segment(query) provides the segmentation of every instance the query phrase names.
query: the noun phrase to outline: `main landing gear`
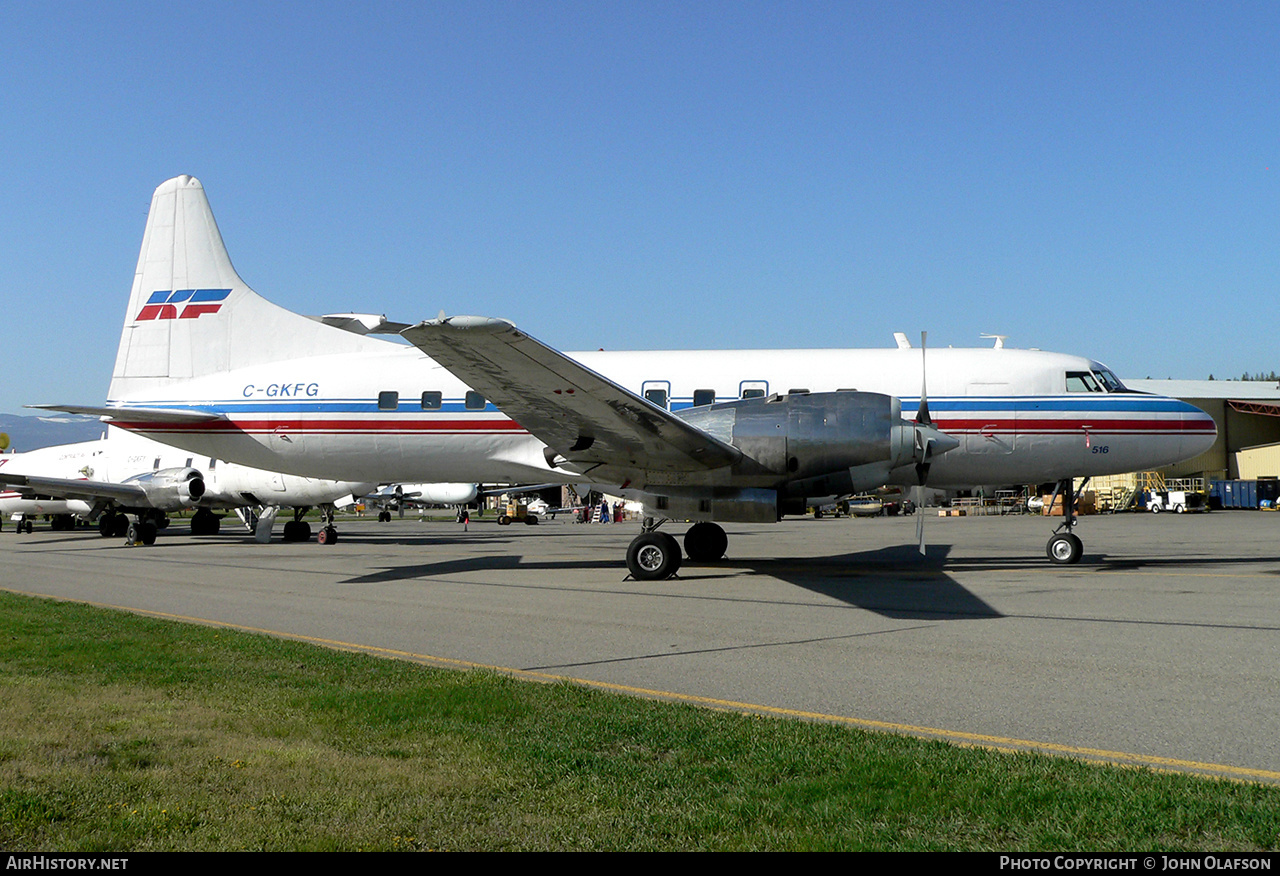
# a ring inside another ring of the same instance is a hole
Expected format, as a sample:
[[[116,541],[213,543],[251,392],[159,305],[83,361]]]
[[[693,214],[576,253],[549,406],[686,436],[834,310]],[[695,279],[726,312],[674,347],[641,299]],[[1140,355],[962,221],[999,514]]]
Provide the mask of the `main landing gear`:
[[[676,538],[656,530],[666,519],[645,518],[642,524],[642,533],[631,542],[627,552],[627,565],[631,576],[638,580],[661,580],[675,576],[682,564],[682,558],[680,546]],[[727,548],[727,535],[721,526],[710,522],[698,522],[690,528],[684,537],[684,550],[690,560],[697,562],[713,562],[722,558]]]
[[[1075,491],[1072,478],[1066,478],[1057,483],[1049,508],[1061,493],[1063,503],[1064,519],[1046,545],[1046,553],[1051,562],[1058,564],[1073,564],[1079,562],[1083,552],[1083,542],[1072,531],[1076,524]],[[1081,487],[1088,483],[1087,477]]]
[[[200,508],[192,516],[190,522],[190,531],[193,536],[218,535],[220,529],[220,523],[222,518],[206,508]]]
[[[118,511],[105,511],[98,516],[97,523],[99,534],[106,538],[119,538],[123,537],[127,546],[148,545],[154,544],[158,531],[168,526],[170,520],[162,511],[148,510],[137,514],[131,521],[128,514]]]
[[[293,512],[293,519],[284,523],[282,538],[283,542],[296,542],[309,541],[311,537],[311,526],[302,518],[310,508],[304,507],[294,507]]]
[[[119,538],[125,536],[129,526],[128,515],[119,512],[105,511],[98,517],[97,524],[100,535],[105,538]]]

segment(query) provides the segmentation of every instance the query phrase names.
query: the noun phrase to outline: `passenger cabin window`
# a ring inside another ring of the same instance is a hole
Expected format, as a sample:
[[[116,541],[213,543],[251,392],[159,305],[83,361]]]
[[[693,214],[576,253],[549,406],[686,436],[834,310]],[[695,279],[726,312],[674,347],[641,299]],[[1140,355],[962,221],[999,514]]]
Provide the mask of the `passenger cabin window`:
[[[427,391],[422,393],[421,398],[421,408],[424,410],[439,410],[442,406],[442,393],[438,391]]]
[[[750,388],[742,390],[742,398],[744,399],[761,398],[765,396],[766,392],[764,389],[756,388]]]
[[[693,396],[693,406],[697,407],[714,404],[716,397],[715,390],[707,389],[699,389],[694,391]]]
[[[788,391],[788,394],[805,395],[809,394],[810,390],[806,388],[793,388]]]
[[[481,393],[473,391],[468,391],[465,396],[464,405],[466,410],[483,410],[487,403],[485,398]]]
[[[396,410],[398,407],[398,392],[394,391],[384,391],[379,393],[378,398],[378,410]]]
[[[668,409],[671,397],[671,386],[669,380],[646,380],[641,385],[641,396],[659,408]]]

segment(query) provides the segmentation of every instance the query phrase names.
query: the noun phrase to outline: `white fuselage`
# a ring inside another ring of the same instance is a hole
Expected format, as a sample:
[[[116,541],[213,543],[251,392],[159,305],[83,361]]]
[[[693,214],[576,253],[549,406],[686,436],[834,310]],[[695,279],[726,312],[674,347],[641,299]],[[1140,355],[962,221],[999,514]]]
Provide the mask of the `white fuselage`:
[[[705,431],[650,414],[628,391],[677,414],[686,407],[780,393],[853,389],[898,398],[905,418],[915,412],[924,382],[922,349],[598,352],[563,355],[550,348],[489,358],[477,348],[430,347],[462,373],[504,395],[508,410],[523,412],[531,427],[558,443],[562,423],[577,430],[566,447],[550,448],[421,351],[345,328],[386,322],[366,314],[309,319],[259,297],[235,272],[200,181],[182,175],[162,183],[154,192],[116,358],[108,407],[141,409],[119,416],[121,425],[205,456],[305,477],[384,483],[411,482],[536,483],[598,478],[639,492],[684,494],[693,504],[739,490],[784,491],[792,500],[809,487]],[[928,352],[928,398],[938,448],[927,479],[931,486],[1019,483],[1155,468],[1191,457],[1211,446],[1216,434],[1212,418],[1184,402],[1123,391],[1098,364],[1079,357],[1002,348],[978,350],[937,349]],[[874,471],[843,480],[917,484],[928,427],[891,426]],[[591,453],[595,432],[620,423],[623,439],[601,442],[600,457],[581,462],[558,454]],[[456,328],[503,332],[503,321],[463,316]],[[709,460],[709,464],[672,462],[672,447]],[[445,342],[421,324],[417,343]],[[871,436],[833,435],[829,441],[853,443]],[[530,363],[531,383],[513,370]],[[904,452],[904,434],[921,452]]]
[[[224,421],[195,424],[149,423],[130,427],[205,455],[302,476],[381,482],[440,480],[503,483],[577,480],[578,476],[550,466],[543,444],[490,404],[468,406],[467,386],[415,348],[383,341],[367,352],[298,358],[150,386],[145,398],[113,398],[110,406],[207,410],[225,415]],[[927,351],[929,406],[935,426],[961,442],[933,464],[928,483],[935,487],[1031,482],[1150,469],[1192,457],[1212,446],[1216,433],[1212,418],[1185,402],[1141,393],[1069,390],[1068,374],[1097,372],[1102,366],[1085,358],[1030,350],[943,348]],[[752,394],[853,389],[897,396],[908,419],[917,407],[922,379],[920,349],[812,350],[593,352],[567,355],[638,394],[660,390],[651,397],[677,412],[709,397],[720,403]],[[914,466],[895,471],[892,483],[915,484]]]

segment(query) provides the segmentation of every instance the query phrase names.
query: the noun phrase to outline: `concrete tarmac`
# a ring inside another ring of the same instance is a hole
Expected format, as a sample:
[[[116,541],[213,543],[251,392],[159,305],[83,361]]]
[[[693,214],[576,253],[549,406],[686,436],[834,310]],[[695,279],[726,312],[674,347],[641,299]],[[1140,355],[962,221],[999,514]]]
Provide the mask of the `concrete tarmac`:
[[[249,629],[445,665],[494,667],[538,678],[566,677],[623,691],[777,714],[791,714],[1010,749],[1033,748],[1071,756],[1280,783],[1280,513],[1218,512],[1205,515],[1137,514],[1082,518],[1085,559],[1076,567],[1053,566],[1045,558],[1044,545],[1057,521],[1039,517],[927,518],[928,557],[917,555],[914,518],[791,520],[775,525],[729,525],[729,558],[716,566],[685,563],[676,581],[627,581],[623,556],[638,524],[580,525],[558,520],[534,527],[473,520],[468,533],[452,522],[342,520],[337,545],[258,543],[230,526],[218,537],[191,537],[179,521],[150,548],[127,548],[89,532],[0,533],[1,588]]]

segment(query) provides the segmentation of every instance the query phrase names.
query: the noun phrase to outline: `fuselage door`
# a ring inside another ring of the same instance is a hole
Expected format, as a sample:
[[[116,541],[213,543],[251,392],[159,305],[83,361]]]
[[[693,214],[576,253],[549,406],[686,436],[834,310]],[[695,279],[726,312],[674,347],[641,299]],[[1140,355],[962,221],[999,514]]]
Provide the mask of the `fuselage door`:
[[[1006,383],[970,383],[966,390],[966,399],[961,410],[956,412],[956,420],[964,421],[966,434],[965,449],[967,454],[998,455],[1008,455],[1014,452],[1017,436],[1017,418],[1016,399],[1010,395],[1010,385]]]

